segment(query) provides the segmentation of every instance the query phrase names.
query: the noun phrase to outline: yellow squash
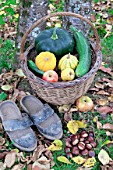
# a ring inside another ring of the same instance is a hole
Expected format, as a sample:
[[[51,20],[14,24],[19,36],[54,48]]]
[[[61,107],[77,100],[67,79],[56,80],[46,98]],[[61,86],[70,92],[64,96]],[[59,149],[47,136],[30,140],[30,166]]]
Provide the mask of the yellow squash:
[[[70,68],[74,70],[77,66],[78,65],[78,61],[76,57],[76,56],[70,54],[70,53],[68,54],[67,54],[61,58],[59,62],[58,67],[61,71],[67,68]]]
[[[46,51],[47,52],[42,52],[38,55],[36,56],[35,63],[39,69],[45,72],[49,70],[54,70],[54,69],[56,66],[56,58],[54,54],[50,52]]]

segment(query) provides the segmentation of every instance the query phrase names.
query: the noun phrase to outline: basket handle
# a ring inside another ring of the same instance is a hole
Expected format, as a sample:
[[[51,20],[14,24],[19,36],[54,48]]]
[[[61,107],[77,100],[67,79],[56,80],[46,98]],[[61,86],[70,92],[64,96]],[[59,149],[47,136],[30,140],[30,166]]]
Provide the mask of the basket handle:
[[[55,12],[57,13],[52,13],[43,17],[33,24],[26,32],[22,38],[20,49],[20,59],[21,61],[25,61],[24,50],[25,42],[27,37],[30,32],[42,22],[46,21],[47,20],[52,17],[59,16],[69,16],[76,17],[88,23],[92,28],[93,29],[96,40],[95,50],[98,51],[101,49],[100,44],[100,39],[98,33],[96,29],[91,21],[85,18],[81,15],[69,12]]]

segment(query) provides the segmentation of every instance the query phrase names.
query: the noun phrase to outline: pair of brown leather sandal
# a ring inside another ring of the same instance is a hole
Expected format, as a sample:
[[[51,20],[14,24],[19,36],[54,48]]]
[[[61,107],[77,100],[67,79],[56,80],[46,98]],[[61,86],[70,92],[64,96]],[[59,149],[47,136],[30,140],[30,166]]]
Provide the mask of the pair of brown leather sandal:
[[[37,139],[34,132],[31,127],[33,125],[35,125],[40,133],[46,138],[52,140],[59,139],[62,137],[63,133],[61,120],[51,107],[47,104],[43,104],[39,99],[31,95],[27,95],[21,99],[20,104],[23,109],[25,112],[26,113],[21,113],[19,109],[15,103],[9,100],[7,100],[1,103],[0,106],[0,117],[1,117],[4,129],[15,146],[22,150],[27,151],[33,151],[37,146]]]

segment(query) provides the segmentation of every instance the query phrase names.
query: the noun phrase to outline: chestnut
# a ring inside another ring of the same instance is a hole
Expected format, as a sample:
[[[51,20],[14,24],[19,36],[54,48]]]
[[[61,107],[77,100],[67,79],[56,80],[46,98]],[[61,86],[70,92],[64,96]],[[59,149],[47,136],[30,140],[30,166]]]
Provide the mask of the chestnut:
[[[79,142],[78,137],[77,135],[72,135],[71,138],[72,145],[75,145]]]
[[[65,154],[66,153],[70,152],[70,148],[66,147],[64,149]]]
[[[86,145],[87,144],[90,142],[87,140],[84,141]]]
[[[94,137],[94,133],[91,131],[88,132],[89,137]]]
[[[95,152],[91,150],[88,152],[89,157],[95,157]]]
[[[81,155],[86,156],[84,155],[88,155],[88,151],[89,150],[85,149],[81,151]]]
[[[72,148],[72,154],[75,155],[79,155],[79,151],[78,146],[77,148],[76,146]]]
[[[85,143],[81,142],[78,143],[78,147],[80,150],[84,150],[85,148]]]
[[[86,139],[90,142],[94,141],[94,138],[90,136]]]
[[[80,138],[79,141],[82,142],[86,139],[83,138]]]
[[[72,147],[71,143],[71,139],[69,138],[67,138],[66,141],[66,147],[72,148],[70,147]]]
[[[72,158],[73,157],[71,152],[67,152],[69,153],[66,153],[66,156],[70,158]]]
[[[80,135],[81,135],[82,138],[84,138],[88,137],[88,133],[86,131],[82,131]]]
[[[86,143],[86,147],[89,151],[90,150],[92,149],[92,145],[88,143],[87,145]]]
[[[94,141],[90,142],[90,143],[94,149],[97,145],[98,144]]]

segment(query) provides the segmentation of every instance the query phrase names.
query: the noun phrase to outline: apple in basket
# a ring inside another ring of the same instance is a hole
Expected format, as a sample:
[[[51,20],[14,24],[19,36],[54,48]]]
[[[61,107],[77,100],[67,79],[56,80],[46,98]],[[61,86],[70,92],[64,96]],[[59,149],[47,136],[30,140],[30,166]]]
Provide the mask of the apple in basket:
[[[58,74],[53,70],[49,70],[45,72],[44,73],[42,77],[43,80],[51,82],[57,82],[58,80]]]
[[[83,112],[87,112],[92,110],[94,107],[94,106],[93,102],[91,98],[87,96],[82,96],[76,100],[76,105],[79,111]]]

